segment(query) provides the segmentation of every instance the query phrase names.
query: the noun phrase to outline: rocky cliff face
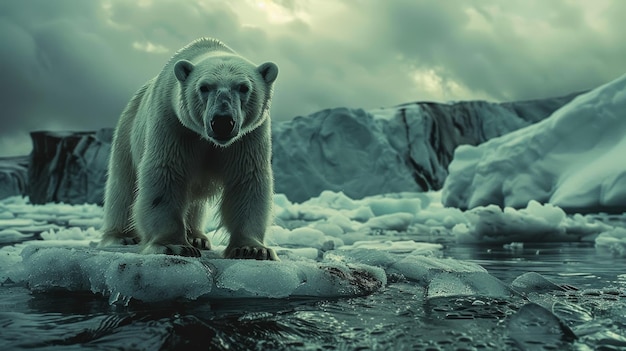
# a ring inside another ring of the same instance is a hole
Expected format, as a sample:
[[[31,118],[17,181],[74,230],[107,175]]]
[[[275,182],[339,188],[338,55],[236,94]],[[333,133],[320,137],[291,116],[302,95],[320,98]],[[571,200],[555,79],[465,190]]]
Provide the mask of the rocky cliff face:
[[[106,178],[107,162],[111,147],[112,129],[104,129],[96,132],[31,132],[31,138],[33,142],[33,150],[30,157],[30,165],[28,174],[29,184],[27,193],[32,203],[37,204],[49,202],[62,202],[75,204],[86,203],[102,203]]]
[[[391,192],[439,190],[442,186],[455,148],[463,144],[477,145],[488,139],[499,136],[541,120],[574,98],[577,94],[565,97],[513,103],[490,103],[482,101],[471,101],[442,104],[425,102],[405,104],[399,106],[368,111],[344,108],[330,109],[273,125],[273,164],[276,192],[286,194],[291,201],[301,202],[319,194],[323,190],[342,191],[352,198]],[[35,132],[31,134],[33,145],[28,175],[28,188],[16,186],[16,181],[6,183],[0,193],[15,194],[17,189],[30,197],[31,202],[102,203],[112,129],[105,129],[97,132],[58,133],[48,132]],[[11,179],[20,177],[9,175]]]
[[[26,194],[28,187],[28,170],[29,160],[28,156],[22,156],[18,157],[12,157],[0,159],[0,199],[12,196]]]

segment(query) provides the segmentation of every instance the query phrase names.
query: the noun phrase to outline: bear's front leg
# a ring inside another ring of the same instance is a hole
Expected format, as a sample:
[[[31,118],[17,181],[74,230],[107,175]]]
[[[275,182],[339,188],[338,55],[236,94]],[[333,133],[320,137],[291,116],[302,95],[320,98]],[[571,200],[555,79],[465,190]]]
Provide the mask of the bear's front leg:
[[[230,234],[230,241],[224,252],[224,258],[271,260],[279,261],[275,251],[263,245],[266,230],[270,221],[273,189],[273,180],[270,165],[252,166],[256,160],[248,160],[248,166],[253,168],[245,171],[229,173],[226,177],[222,198],[221,207],[222,222]],[[238,164],[246,164],[245,161]]]
[[[146,162],[140,166],[138,178],[138,192],[134,210],[136,228],[141,237],[141,242],[143,246],[142,253],[148,254],[152,253],[199,257],[202,252],[188,243],[184,217],[188,206],[186,186],[187,182],[182,171],[175,166],[160,166],[152,167]]]

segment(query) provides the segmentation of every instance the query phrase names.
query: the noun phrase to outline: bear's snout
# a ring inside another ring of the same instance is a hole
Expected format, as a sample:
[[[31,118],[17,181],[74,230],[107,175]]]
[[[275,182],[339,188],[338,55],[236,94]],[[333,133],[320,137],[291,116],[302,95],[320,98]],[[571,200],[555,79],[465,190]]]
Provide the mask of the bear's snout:
[[[235,120],[231,115],[227,114],[220,114],[213,117],[210,123],[211,131],[212,129],[214,138],[220,141],[228,141],[235,136],[233,132],[235,129]]]

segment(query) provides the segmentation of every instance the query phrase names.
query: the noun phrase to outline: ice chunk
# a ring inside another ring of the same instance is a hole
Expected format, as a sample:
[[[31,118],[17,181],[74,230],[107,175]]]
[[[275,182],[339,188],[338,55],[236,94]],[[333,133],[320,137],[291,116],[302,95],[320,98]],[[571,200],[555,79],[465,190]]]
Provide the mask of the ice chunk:
[[[30,238],[34,238],[32,234],[24,234],[14,229],[3,229],[5,230],[0,230],[0,244],[6,244],[24,241]]]
[[[357,263],[376,266],[384,269],[387,274],[401,275],[410,280],[415,281],[426,287],[431,279],[438,274],[444,272],[467,273],[488,273],[485,269],[479,265],[470,262],[457,260],[450,258],[443,259],[432,256],[432,251],[422,252],[419,250],[414,250],[410,255],[400,255],[374,249],[356,248],[347,250],[343,249],[327,252],[323,255],[325,261]]]
[[[211,251],[201,258],[192,258],[162,255],[143,255],[132,252],[136,247],[112,247],[105,250],[81,247],[47,247],[36,245],[26,247],[22,252],[22,262],[12,269],[11,277],[15,282],[25,281],[31,289],[37,291],[47,291],[61,289],[76,291],[90,291],[108,296],[114,301],[126,301],[133,299],[149,302],[183,299],[212,298],[243,298],[324,297],[355,296],[369,294],[386,285],[386,275],[381,268],[359,264],[345,264],[337,262],[317,262],[301,258],[297,260],[284,260],[280,262],[251,260],[247,261],[218,259],[218,253]]]
[[[16,218],[10,218],[6,219],[0,219],[0,228],[8,228],[21,227],[32,226],[36,224],[36,222],[30,219]]]
[[[508,329],[510,337],[515,340],[520,348],[526,350],[535,349],[539,350],[552,349],[562,349],[566,347],[565,342],[575,340],[576,336],[573,331],[551,312],[537,304],[533,303],[528,303],[520,308],[508,321]]]
[[[421,209],[422,201],[420,198],[408,198],[400,199],[375,197],[365,201],[371,209],[373,214],[376,216],[399,213],[403,213],[416,214]]]
[[[402,240],[394,241],[388,240],[384,241],[376,240],[371,240],[369,241],[357,241],[350,245],[341,247],[342,250],[363,249],[378,250],[396,253],[409,253],[413,252],[414,254],[421,253],[426,254],[441,250],[444,247],[440,244],[417,242],[410,240]]]
[[[414,218],[413,214],[403,213],[396,213],[383,215],[369,219],[361,228],[388,230],[402,231],[406,231],[412,222]]]
[[[409,279],[426,286],[433,276],[441,272],[451,272],[464,273],[481,272],[486,273],[485,269],[479,265],[469,262],[457,260],[450,258],[442,259],[433,257],[417,255],[409,255],[392,264],[387,272],[400,274]]]
[[[545,120],[475,146],[466,145],[457,148],[443,189],[443,204],[464,209],[493,204],[518,208],[525,206],[531,199],[544,203],[548,202],[570,210],[597,210],[602,208],[623,211],[626,200],[626,169],[621,161],[626,150],[626,118],[622,117],[626,106],[626,74],[615,80],[580,96],[558,110]]]
[[[310,247],[320,249],[325,248],[328,242],[333,242],[332,247],[340,247],[345,243],[339,238],[334,236],[330,236],[317,229],[310,227],[302,227],[290,230],[277,226],[273,226],[266,239],[270,243],[277,245],[281,245],[289,247]]]
[[[517,293],[511,289],[504,283],[495,277],[486,272],[457,272],[442,271],[433,274],[428,281],[427,292],[427,298],[431,299],[433,298],[459,296],[475,296],[495,298],[509,298],[517,295]]]
[[[79,218],[77,219],[71,219],[68,221],[68,225],[70,226],[85,227],[92,227],[98,229],[102,226],[102,219],[100,218]]]
[[[477,207],[465,212],[465,216],[468,222],[455,225],[452,230],[459,242],[476,243],[537,242],[564,241],[579,241],[589,235],[597,234],[611,227],[600,223],[589,222],[582,216],[570,218],[566,216],[563,210],[550,204],[540,204],[535,201],[530,201],[525,209],[518,210],[508,207],[503,210],[495,205]]]
[[[596,238],[595,242],[596,248],[602,250],[606,250],[617,256],[622,257],[626,257],[626,229],[622,228],[616,228],[602,233]]]
[[[523,274],[518,277],[511,283],[511,287],[517,291],[523,293],[543,293],[557,291],[562,291],[563,289],[559,286],[550,281],[546,278],[540,274],[535,272],[528,272]]]

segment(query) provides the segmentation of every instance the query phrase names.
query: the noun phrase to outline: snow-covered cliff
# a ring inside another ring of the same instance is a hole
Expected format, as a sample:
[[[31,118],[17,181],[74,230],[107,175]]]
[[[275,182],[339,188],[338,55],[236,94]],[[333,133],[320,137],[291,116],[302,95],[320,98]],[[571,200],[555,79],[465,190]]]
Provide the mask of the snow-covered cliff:
[[[273,131],[274,154],[273,159],[276,192],[285,194],[293,201],[301,202],[318,195],[324,190],[341,191],[353,198],[391,192],[436,190],[441,188],[447,175],[447,168],[456,147],[463,144],[477,145],[487,140],[527,126],[548,116],[554,111],[571,100],[576,94],[565,97],[541,100],[499,104],[480,101],[468,101],[444,104],[424,102],[404,104],[399,106],[368,111],[343,108],[324,110],[305,117],[297,117],[290,121],[275,124]]]
[[[286,194],[291,201],[301,202],[318,195],[325,190],[342,191],[353,199],[381,193],[440,189],[447,175],[447,168],[456,147],[463,144],[475,145],[541,120],[571,100],[576,94],[565,97],[513,103],[492,103],[481,101],[468,101],[443,104],[426,102],[413,103],[367,111],[359,109],[338,108],[321,111],[307,116],[273,124],[273,164],[276,192]],[[112,131],[106,129],[96,132],[59,133],[55,132],[32,132],[34,148],[30,160],[28,194],[32,203],[60,202],[73,203],[101,203]]]
[[[464,209],[493,204],[520,208],[526,206],[530,200],[553,204],[572,211],[626,211],[626,75],[615,80],[578,97],[543,121],[498,138],[492,139],[478,146],[462,146],[457,149],[449,168],[450,172],[443,191],[443,201],[445,205]]]

